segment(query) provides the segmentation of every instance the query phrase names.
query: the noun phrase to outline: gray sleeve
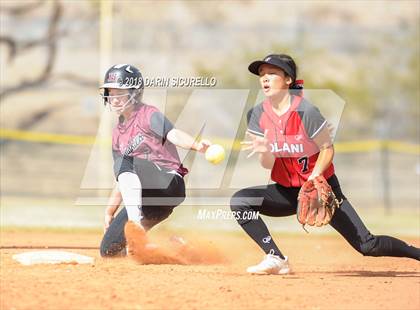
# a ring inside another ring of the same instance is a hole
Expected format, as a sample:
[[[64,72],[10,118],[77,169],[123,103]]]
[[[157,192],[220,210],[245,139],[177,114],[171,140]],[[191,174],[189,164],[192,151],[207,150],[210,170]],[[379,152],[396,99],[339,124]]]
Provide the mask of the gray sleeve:
[[[117,182],[120,174],[124,172],[135,172],[134,163],[134,158],[131,156],[126,156],[122,155],[119,151],[113,150],[113,154],[114,164],[113,166],[114,174]]]
[[[300,115],[307,134],[312,140],[321,130],[323,128],[327,125],[327,121],[322,115],[317,107],[307,102],[302,102],[299,107],[298,111]]]
[[[112,152],[114,162],[113,166],[114,174],[117,181],[119,173],[122,163],[123,159],[123,155],[118,151],[113,149]]]
[[[262,105],[259,105],[255,107],[248,111],[247,116],[248,131],[253,134],[261,136],[264,136],[264,132],[260,125],[260,122],[261,116],[263,112]]]
[[[153,132],[156,135],[164,140],[165,140],[167,135],[174,127],[172,123],[160,112],[154,112],[151,117],[150,125]]]

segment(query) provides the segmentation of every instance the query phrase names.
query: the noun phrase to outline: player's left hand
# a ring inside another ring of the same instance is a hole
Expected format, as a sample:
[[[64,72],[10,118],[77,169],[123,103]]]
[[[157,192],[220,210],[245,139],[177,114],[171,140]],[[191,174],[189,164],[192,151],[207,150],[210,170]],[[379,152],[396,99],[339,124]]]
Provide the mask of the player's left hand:
[[[304,226],[307,224],[311,226],[320,226],[327,225],[331,220],[336,210],[339,206],[339,203],[335,195],[330,186],[323,176],[316,176],[316,177],[305,182],[301,188],[298,195],[297,218],[305,230]]]

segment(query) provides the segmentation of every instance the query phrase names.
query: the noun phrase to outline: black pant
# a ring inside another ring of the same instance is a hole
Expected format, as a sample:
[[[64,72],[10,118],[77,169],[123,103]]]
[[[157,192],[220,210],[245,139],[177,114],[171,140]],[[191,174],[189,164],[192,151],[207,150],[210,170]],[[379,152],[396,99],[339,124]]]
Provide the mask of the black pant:
[[[151,227],[164,220],[169,217],[175,207],[182,203],[185,199],[185,186],[183,178],[179,175],[170,172],[166,169],[157,166],[152,162],[145,160],[126,157],[122,161],[116,174],[117,179],[120,174],[124,172],[135,172],[139,177],[142,188],[142,210],[145,222]],[[126,240],[124,234],[124,228],[125,224],[128,220],[127,212],[124,207],[117,215],[111,223],[105,234],[101,243],[100,250],[101,256],[112,256],[119,255],[126,245]]]
[[[330,224],[335,229],[349,242],[352,247],[362,254],[368,256],[385,256],[408,257],[420,260],[420,249],[408,245],[400,240],[387,236],[377,236],[370,233],[350,203],[342,193],[337,177],[334,175],[327,180],[339,201],[343,200],[342,204],[336,211]],[[296,214],[297,206],[297,198],[300,188],[296,187],[284,187],[278,184],[268,184],[270,185],[246,188],[239,191],[231,198],[231,210],[241,213],[243,212],[258,211],[264,215],[276,217],[288,216]],[[262,231],[267,228],[260,218],[256,222]],[[258,244],[259,240],[253,237],[251,232],[259,230],[254,227],[253,230],[246,230],[250,235]],[[250,220],[238,220],[238,223],[242,226],[247,224]]]

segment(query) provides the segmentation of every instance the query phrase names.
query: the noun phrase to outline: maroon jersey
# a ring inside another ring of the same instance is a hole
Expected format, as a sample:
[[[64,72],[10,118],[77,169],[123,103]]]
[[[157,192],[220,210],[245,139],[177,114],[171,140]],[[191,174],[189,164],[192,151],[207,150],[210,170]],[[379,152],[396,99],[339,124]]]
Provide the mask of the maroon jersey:
[[[271,151],[276,157],[274,165],[271,172],[271,179],[278,184],[288,187],[300,187],[308,178],[312,172],[318,157],[320,151],[313,139],[328,123],[320,113],[319,109],[300,96],[291,96],[291,105],[288,111],[279,117],[273,110],[270,102],[266,100],[249,111],[247,116],[248,124],[248,131],[254,135],[263,136],[267,130],[266,136],[270,143],[271,147]],[[332,163],[324,172],[323,175],[327,179],[334,174],[334,167]]]
[[[182,165],[175,145],[170,142],[166,139],[167,133],[174,127],[171,123],[156,107],[145,104],[139,104],[132,113],[129,119],[122,123],[120,122],[113,130],[112,145],[114,158],[124,156],[130,156],[148,160],[154,163],[160,167],[175,171],[183,176],[189,172]]]

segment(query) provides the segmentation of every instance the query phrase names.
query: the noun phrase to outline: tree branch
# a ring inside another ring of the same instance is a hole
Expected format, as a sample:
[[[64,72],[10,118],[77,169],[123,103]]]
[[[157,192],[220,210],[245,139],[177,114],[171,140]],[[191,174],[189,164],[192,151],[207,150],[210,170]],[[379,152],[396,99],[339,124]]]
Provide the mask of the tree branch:
[[[23,15],[40,7],[46,2],[44,0],[40,0],[35,2],[27,4],[28,5],[12,6],[4,6],[2,7],[2,11],[7,14],[16,16]]]
[[[57,47],[57,31],[60,19],[62,15],[62,7],[59,1],[57,0],[53,2],[53,9],[50,20],[46,38],[47,38],[46,44],[47,46],[47,61],[43,70],[39,75],[39,76],[32,80],[24,80],[17,85],[6,88],[0,93],[0,99],[3,100],[8,96],[14,93],[38,86],[44,84],[49,78],[53,69],[56,57]],[[13,39],[9,40],[2,40],[9,46],[11,51],[13,51],[13,47],[16,47],[16,42],[13,41]],[[13,55],[13,53],[9,52],[9,55]]]
[[[73,73],[61,73],[59,74],[55,74],[52,79],[55,81],[58,80],[63,80],[68,82],[73,83],[82,87],[86,87],[90,88],[94,87],[98,87],[98,83],[97,80],[90,79]]]
[[[0,36],[0,44],[6,44],[8,48],[8,62],[11,62],[14,58],[16,56],[17,50],[17,44],[15,40],[11,37],[7,36]]]

